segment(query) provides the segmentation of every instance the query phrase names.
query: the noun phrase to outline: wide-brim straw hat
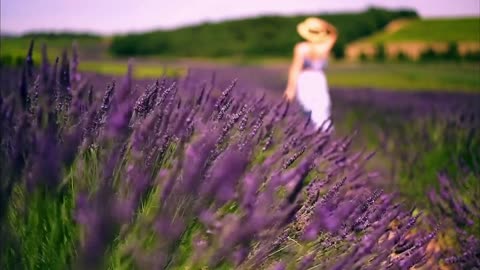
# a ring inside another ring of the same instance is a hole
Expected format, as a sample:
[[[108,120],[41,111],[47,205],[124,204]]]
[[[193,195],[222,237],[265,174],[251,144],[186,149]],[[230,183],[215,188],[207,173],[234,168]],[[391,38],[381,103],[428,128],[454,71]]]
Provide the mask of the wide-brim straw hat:
[[[320,42],[326,40],[328,36],[328,33],[324,22],[320,19],[313,17],[309,17],[302,22],[297,25],[297,31],[301,37],[308,41],[313,42]]]

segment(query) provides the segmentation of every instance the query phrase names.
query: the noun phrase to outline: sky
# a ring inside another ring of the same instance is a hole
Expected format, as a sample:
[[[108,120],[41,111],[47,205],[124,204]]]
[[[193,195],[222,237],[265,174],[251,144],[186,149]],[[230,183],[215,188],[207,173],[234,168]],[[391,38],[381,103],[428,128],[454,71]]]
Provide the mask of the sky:
[[[480,0],[334,0],[328,1],[320,0],[178,0],[0,0],[0,28],[2,33],[13,33],[17,34],[32,31],[77,31],[107,34],[146,31],[156,29],[169,29],[208,21],[212,22],[230,19],[270,14],[284,15],[346,11],[359,11],[371,6],[390,8],[413,8],[423,17],[447,17],[480,16]]]

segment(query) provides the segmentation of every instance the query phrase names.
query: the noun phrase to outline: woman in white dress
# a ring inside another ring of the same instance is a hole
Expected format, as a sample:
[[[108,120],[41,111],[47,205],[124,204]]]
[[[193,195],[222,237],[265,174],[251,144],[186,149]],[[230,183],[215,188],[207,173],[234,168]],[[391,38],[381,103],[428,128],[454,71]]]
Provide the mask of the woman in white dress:
[[[330,121],[331,102],[326,78],[323,70],[327,65],[330,52],[337,39],[338,33],[334,26],[327,22],[321,19],[311,17],[299,24],[297,28],[298,33],[306,40],[295,45],[293,61],[289,71],[289,75],[287,87],[284,96],[287,100],[291,101],[296,97],[299,102],[306,111],[311,113],[311,119],[317,128],[321,127],[325,131],[330,125]]]

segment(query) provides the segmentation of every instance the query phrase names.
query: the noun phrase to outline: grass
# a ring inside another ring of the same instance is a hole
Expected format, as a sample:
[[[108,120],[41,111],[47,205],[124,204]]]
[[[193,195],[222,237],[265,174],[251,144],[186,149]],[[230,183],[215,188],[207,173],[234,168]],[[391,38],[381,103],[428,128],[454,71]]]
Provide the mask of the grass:
[[[71,51],[73,41],[76,41],[78,45],[80,57],[84,58],[95,58],[107,56],[106,49],[108,45],[106,39],[95,38],[80,38],[75,40],[70,38],[57,38],[53,39],[43,38],[35,38],[35,45],[33,55],[34,60],[40,61],[41,57],[41,48],[42,44],[46,44],[48,48],[49,58],[53,61],[57,56],[61,56],[63,50]],[[4,56],[8,55],[14,59],[20,57],[24,58],[28,50],[31,38],[27,37],[2,37],[0,41],[1,43],[1,47],[0,56]]]
[[[355,64],[351,63],[333,63],[327,71],[327,76],[330,85],[334,87],[365,88],[373,88],[389,90],[412,91],[412,90],[441,91],[480,92],[480,63],[471,64],[463,63],[359,63]]]
[[[411,21],[397,31],[391,32],[387,32],[383,31],[361,40],[362,41],[377,43],[391,42],[408,41],[443,42],[462,41],[467,41],[480,42],[480,22],[478,18],[460,18],[456,19],[428,19],[424,20],[418,19]]]
[[[15,234],[7,236],[20,241],[5,241],[9,244],[15,243],[14,247],[12,246],[6,250],[6,254],[0,255],[0,260],[5,259],[4,269],[60,269],[66,265],[70,265],[76,256],[74,248],[78,240],[78,232],[77,227],[73,220],[72,211],[74,202],[73,191],[69,189],[63,194],[59,198],[52,194],[43,190],[39,190],[32,195],[28,195],[20,186],[16,186],[13,198],[14,202],[10,207],[9,212],[9,218],[10,222],[8,231]],[[29,208],[29,212],[24,210]]]
[[[108,57],[106,50],[103,46],[104,40],[97,38],[80,38],[78,44],[80,61],[79,70],[85,72],[91,72],[105,75],[122,76],[127,72],[127,61],[121,60],[101,60]],[[134,71],[134,75],[137,79],[150,78],[157,78],[163,75],[171,77],[178,77],[182,76],[187,72],[182,68],[167,67],[158,63],[158,61],[149,61],[134,62],[135,67]],[[55,61],[55,58],[62,55],[63,50],[67,50],[71,55],[72,39],[62,38],[51,39],[39,38],[35,41],[33,53],[33,62],[38,65],[41,61],[41,47],[43,43],[48,44],[48,57],[51,62]],[[0,52],[0,57],[10,56],[11,64],[19,64],[14,61],[23,61],[28,49],[30,42],[30,38],[2,38],[2,48]],[[91,58],[95,60],[82,60]]]
[[[127,69],[127,63],[124,61],[85,61],[80,63],[79,68],[80,71],[97,73],[107,75],[122,76],[126,73]],[[149,78],[158,78],[164,75],[171,77],[180,77],[186,74],[185,69],[168,67],[157,64],[152,64],[139,63],[139,65],[135,64],[134,77],[138,79]]]
[[[439,191],[438,172],[445,172],[451,180],[456,194],[465,203],[470,206],[475,204],[475,200],[480,194],[479,170],[480,152],[474,151],[480,147],[478,132],[470,126],[446,124],[448,120],[432,116],[427,114],[408,119],[403,115],[392,113],[383,113],[375,108],[356,105],[341,104],[349,109],[349,113],[337,122],[336,129],[340,134],[350,134],[352,129],[356,128],[359,132],[354,141],[353,148],[358,150],[363,149],[376,150],[376,154],[369,162],[367,168],[371,171],[379,171],[381,176],[376,183],[388,192],[393,192],[399,195],[398,199],[426,215],[438,218],[444,226],[439,235],[437,244],[442,250],[459,249],[458,234],[452,230],[453,226],[448,214],[439,210],[439,205],[433,204],[426,195],[431,190]],[[473,217],[473,226],[459,226],[468,232],[478,237],[480,224],[478,217]]]
[[[472,180],[479,169],[476,164],[480,163],[480,153],[474,150],[480,147],[480,138],[477,131],[468,125],[453,125],[447,120],[437,116],[428,115],[405,118],[405,116],[397,113],[384,113],[380,110],[362,105],[349,104],[342,104],[342,106],[349,106],[349,111],[344,118],[337,121],[336,128],[341,134],[350,134],[352,129],[356,128],[359,132],[354,141],[354,148],[361,149],[365,147],[371,150],[376,150],[376,155],[371,159],[370,169],[380,171],[385,176],[381,183],[387,191],[398,192],[408,203],[428,210],[432,208],[425,194],[432,188],[438,188],[437,176],[440,171],[444,171],[456,182],[466,182],[470,188],[459,190],[466,200],[476,197],[480,190],[480,182]]]

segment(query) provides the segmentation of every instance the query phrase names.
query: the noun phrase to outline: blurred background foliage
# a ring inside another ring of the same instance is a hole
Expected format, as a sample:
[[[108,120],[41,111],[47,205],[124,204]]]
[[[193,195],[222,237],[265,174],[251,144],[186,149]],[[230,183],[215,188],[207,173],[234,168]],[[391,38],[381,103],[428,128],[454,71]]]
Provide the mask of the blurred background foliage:
[[[296,25],[308,16],[277,17],[269,16],[263,17],[188,27],[169,31],[160,31],[114,37],[109,49],[112,54],[117,56],[150,55],[213,57],[235,56],[266,57],[271,56],[280,57],[291,56],[293,45],[301,39],[296,33]],[[360,38],[374,33],[380,30],[393,20],[401,18],[416,18],[417,14],[413,11],[406,10],[402,11],[391,11],[375,8],[371,8],[361,13],[314,14],[310,16],[319,16],[335,25],[339,31],[339,39],[334,49],[334,55],[338,58],[342,58],[346,44]]]
[[[287,17],[269,16],[228,21],[216,23],[208,23],[175,29],[140,33],[131,33],[124,35],[116,35],[109,37],[102,37],[84,33],[28,33],[20,37],[2,37],[2,57],[8,57],[12,58],[23,57],[28,45],[24,43],[32,38],[37,39],[37,43],[48,42],[50,51],[61,50],[69,46],[72,39],[76,39],[81,47],[80,54],[87,58],[94,58],[107,55],[120,57],[141,56],[201,57],[290,57],[293,45],[301,39],[296,32],[296,25],[308,15]],[[337,58],[343,57],[345,47],[348,43],[379,31],[391,21],[402,18],[417,18],[418,16],[415,11],[407,10],[393,11],[377,8],[371,8],[363,12],[356,13],[322,14],[312,14],[307,16],[319,16],[333,23],[339,30],[340,34],[339,39],[334,49],[334,53]],[[104,55],[99,55],[100,51]],[[36,54],[34,58],[40,55]]]

